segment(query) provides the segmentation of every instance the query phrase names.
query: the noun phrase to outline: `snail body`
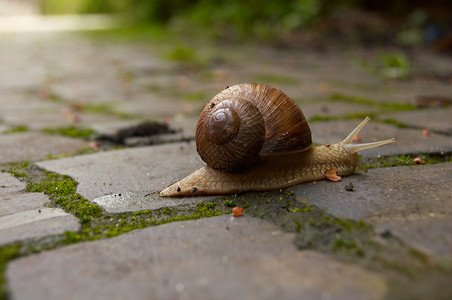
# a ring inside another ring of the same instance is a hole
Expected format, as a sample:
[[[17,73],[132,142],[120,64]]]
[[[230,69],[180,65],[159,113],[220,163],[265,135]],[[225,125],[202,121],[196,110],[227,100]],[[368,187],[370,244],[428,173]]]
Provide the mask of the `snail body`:
[[[159,196],[178,196],[232,194],[239,192],[272,190],[285,188],[298,184],[326,179],[325,171],[335,168],[340,176],[353,175],[359,162],[358,151],[398,141],[396,138],[377,142],[362,144],[352,144],[353,139],[370,119],[368,117],[360,124],[341,142],[331,145],[312,147],[311,132],[302,112],[298,105],[280,91],[261,84],[239,84],[220,93],[209,102],[199,119],[196,132],[197,150],[207,165],[161,191]],[[228,107],[235,99],[246,104],[232,104],[234,108],[260,105],[265,108],[251,108],[251,117],[262,120],[234,120],[242,112],[229,114]],[[259,136],[247,132],[243,133],[246,129],[229,128],[229,126],[255,126]],[[234,137],[239,136],[253,141],[232,141]],[[234,162],[234,151],[238,149],[238,162]],[[220,110],[219,119],[210,112]],[[218,127],[208,123],[220,120]],[[215,139],[216,130],[220,135],[219,141]],[[231,146],[224,151],[222,145]],[[250,101],[250,97],[258,98]],[[288,112],[288,118],[283,117]]]

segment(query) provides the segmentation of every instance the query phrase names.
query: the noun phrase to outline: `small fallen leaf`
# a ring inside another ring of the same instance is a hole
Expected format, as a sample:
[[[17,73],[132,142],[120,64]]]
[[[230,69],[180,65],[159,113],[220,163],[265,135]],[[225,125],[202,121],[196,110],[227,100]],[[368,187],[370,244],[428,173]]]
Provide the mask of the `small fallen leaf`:
[[[72,108],[76,111],[81,111],[85,108],[86,104],[84,100],[80,100],[72,104]]]
[[[38,91],[38,97],[43,100],[48,100],[50,97],[50,93],[48,89],[47,88],[43,88]]]
[[[72,124],[80,121],[80,115],[76,112],[70,108],[66,107],[61,110],[61,114],[65,117],[68,122]]]
[[[339,176],[338,175],[337,170],[333,169],[330,169],[325,172],[325,176],[328,177],[326,178],[332,181],[338,181],[342,178]]]
[[[99,149],[100,145],[99,142],[95,141],[92,141],[89,143],[89,147],[95,150]]]
[[[417,157],[413,159],[413,162],[416,162],[418,164],[423,164],[423,160],[419,157]]]
[[[424,136],[429,136],[430,135],[430,131],[428,129],[424,129],[423,128],[422,133]]]
[[[232,213],[234,217],[238,217],[242,215],[244,210],[244,208],[242,207],[235,207],[232,209]]]

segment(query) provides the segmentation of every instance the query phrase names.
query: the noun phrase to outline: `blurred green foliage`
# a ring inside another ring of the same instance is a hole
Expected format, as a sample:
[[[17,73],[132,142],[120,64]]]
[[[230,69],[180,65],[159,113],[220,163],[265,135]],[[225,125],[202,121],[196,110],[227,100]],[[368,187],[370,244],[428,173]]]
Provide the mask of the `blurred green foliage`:
[[[253,0],[246,1],[238,0],[114,0],[43,0],[44,13],[61,13],[65,10],[71,13],[118,13],[124,15],[126,19],[135,23],[149,23],[172,24],[183,27],[188,25],[209,28],[223,36],[226,31],[241,35],[257,34],[264,37],[271,36],[278,32],[290,31],[304,26],[308,26],[321,15],[331,9],[347,6],[353,6],[359,0],[340,0],[333,2],[326,0],[291,0],[281,1],[271,0],[267,1]]]
[[[432,20],[432,15],[427,13],[433,8],[447,12],[452,12],[452,3],[445,3],[438,0],[433,0],[428,3],[418,0],[381,1],[373,0],[269,0],[265,1],[255,0],[139,0],[41,0],[44,13],[50,14],[57,13],[113,13],[123,16],[125,21],[130,24],[150,24],[167,25],[188,35],[192,33],[197,33],[207,36],[237,39],[251,37],[269,39],[293,32],[312,27],[318,31],[327,29],[334,33],[343,28],[350,30],[349,34],[353,34],[353,30],[363,31],[364,38],[377,34],[395,39],[402,45],[416,45],[424,41],[425,29],[429,26],[435,25],[430,29],[440,32],[452,27],[450,18],[442,18],[447,21]],[[372,25],[376,14],[388,19],[385,27],[379,23]],[[351,10],[357,10],[369,12],[369,14],[348,15],[343,13]],[[342,19],[338,18],[330,23],[321,21],[331,18],[335,18],[342,15]]]
[[[383,79],[404,79],[409,76],[410,68],[410,63],[409,59],[403,52],[399,51],[393,51],[391,52],[382,52],[370,62],[363,59],[359,59],[355,60],[357,66],[371,74],[372,74]]]

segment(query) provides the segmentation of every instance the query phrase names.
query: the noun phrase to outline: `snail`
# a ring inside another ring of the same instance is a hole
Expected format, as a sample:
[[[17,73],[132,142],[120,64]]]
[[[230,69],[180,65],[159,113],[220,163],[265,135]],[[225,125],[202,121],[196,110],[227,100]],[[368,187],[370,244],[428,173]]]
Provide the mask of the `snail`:
[[[265,191],[286,188],[301,183],[317,181],[326,179],[325,171],[332,169],[337,170],[339,176],[353,175],[359,159],[357,152],[397,141],[396,138],[370,143],[352,144],[353,139],[370,119],[369,116],[357,126],[343,141],[332,145],[312,146],[311,131],[299,106],[289,97],[279,90],[263,84],[255,83],[246,83],[227,87],[207,103],[199,118],[196,129],[196,144],[198,153],[207,165],[161,191],[159,196],[185,196],[231,194],[248,191]]]

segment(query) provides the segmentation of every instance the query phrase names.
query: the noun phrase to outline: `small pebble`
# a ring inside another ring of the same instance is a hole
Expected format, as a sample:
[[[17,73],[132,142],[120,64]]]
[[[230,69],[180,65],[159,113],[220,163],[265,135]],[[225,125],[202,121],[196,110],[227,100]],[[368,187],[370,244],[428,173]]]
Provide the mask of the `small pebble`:
[[[352,183],[353,182],[347,182],[349,183],[345,186],[345,190],[348,191],[354,191],[354,187]]]

